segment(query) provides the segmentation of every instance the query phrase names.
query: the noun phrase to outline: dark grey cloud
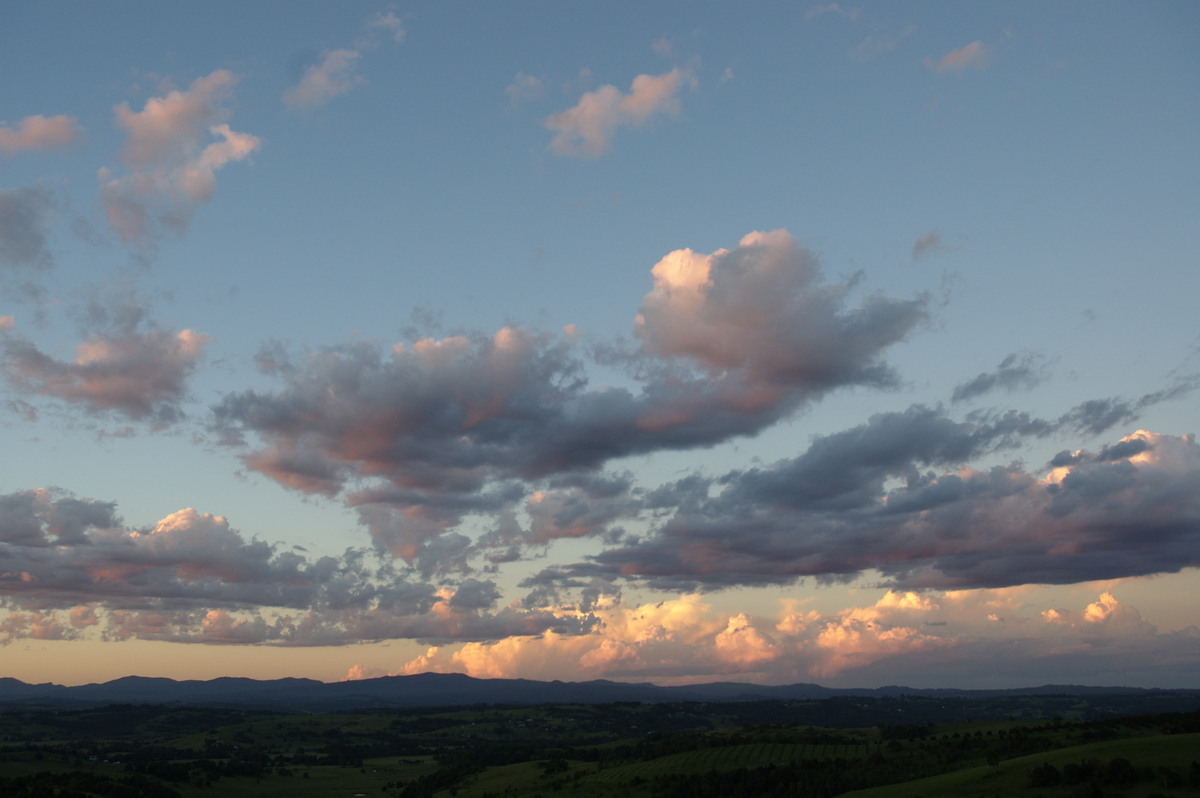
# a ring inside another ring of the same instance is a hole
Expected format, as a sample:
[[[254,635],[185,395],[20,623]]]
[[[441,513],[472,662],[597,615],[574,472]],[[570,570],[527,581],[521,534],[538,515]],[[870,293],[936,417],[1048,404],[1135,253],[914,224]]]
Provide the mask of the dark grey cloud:
[[[387,352],[368,342],[332,347],[297,361],[275,344],[261,353],[264,369],[283,383],[277,392],[247,391],[228,395],[214,407],[214,424],[223,441],[255,447],[242,457],[249,467],[297,490],[344,499],[356,507],[382,547],[414,563],[439,536],[453,531],[467,514],[511,512],[524,500],[533,525],[519,534],[510,523],[489,538],[496,546],[542,544],[557,538],[609,533],[617,520],[631,512],[628,480],[600,474],[606,463],[633,455],[711,446],[738,436],[754,434],[830,391],[849,386],[890,387],[898,381],[881,356],[926,318],[925,299],[902,300],[873,295],[852,306],[852,286],[824,283],[815,257],[784,231],[748,234],[735,249],[704,256],[686,249],[671,253],[653,268],[654,285],[635,320],[636,349],[608,351],[609,364],[627,367],[636,387],[592,387],[585,376],[585,361],[573,337],[507,327],[492,336],[457,335],[397,345]]]
[[[865,426],[817,439],[806,453],[765,468],[731,473],[707,484],[722,489],[715,495],[680,482],[678,509],[645,537],[607,550],[578,565],[544,571],[536,581],[573,583],[596,578],[635,578],[668,590],[788,583],[805,576],[822,581],[848,580],[872,569],[881,572],[889,585],[904,587],[976,588],[1035,583],[1059,584],[1169,572],[1200,564],[1200,451],[1193,438],[1136,433],[1094,453],[1063,454],[1054,459],[1055,472],[1044,478],[1013,465],[978,471],[960,466],[973,457],[1005,447],[1005,425],[982,426],[949,420],[941,411],[917,407],[903,413],[877,415]]]

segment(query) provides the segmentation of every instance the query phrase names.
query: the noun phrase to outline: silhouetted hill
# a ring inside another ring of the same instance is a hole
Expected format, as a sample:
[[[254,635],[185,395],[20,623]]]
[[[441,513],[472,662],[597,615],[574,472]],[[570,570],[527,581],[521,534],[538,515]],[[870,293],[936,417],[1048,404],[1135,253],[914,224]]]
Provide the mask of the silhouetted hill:
[[[705,702],[817,700],[853,696],[879,698],[909,696],[932,698],[980,698],[1058,695],[1103,696],[1152,694],[1168,692],[1200,697],[1200,689],[1166,691],[1114,686],[1047,685],[1038,687],[998,690],[918,689],[899,686],[853,689],[838,689],[803,683],[775,686],[728,682],[669,687],[645,683],[626,683],[603,680],[582,682],[540,681],[521,679],[479,679],[460,674],[424,674],[327,683],[297,677],[272,680],[226,677],[205,681],[129,676],[104,683],[69,687],[50,683],[28,684],[14,678],[0,678],[0,706],[64,707],[129,703],[235,707],[311,712],[485,704],[542,704],[634,702],[653,703],[698,701]]]

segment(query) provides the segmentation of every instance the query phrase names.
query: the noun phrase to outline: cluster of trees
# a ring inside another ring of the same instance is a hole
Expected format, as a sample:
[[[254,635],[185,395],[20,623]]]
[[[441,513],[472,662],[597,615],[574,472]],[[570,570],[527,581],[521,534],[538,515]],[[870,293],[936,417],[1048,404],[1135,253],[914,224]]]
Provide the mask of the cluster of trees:
[[[1187,771],[1160,766],[1156,768],[1135,766],[1129,759],[1116,757],[1105,763],[1095,759],[1084,759],[1077,763],[1067,763],[1060,769],[1049,763],[1044,763],[1030,771],[1029,786],[1033,788],[1064,786],[1084,786],[1088,794],[1103,794],[1103,787],[1127,787],[1141,781],[1154,782],[1167,789],[1187,787],[1200,789],[1200,762],[1192,761]]]
[[[78,771],[57,773],[47,772],[12,778],[0,778],[0,795],[12,798],[182,798],[178,791],[137,774],[116,779],[102,774]]]

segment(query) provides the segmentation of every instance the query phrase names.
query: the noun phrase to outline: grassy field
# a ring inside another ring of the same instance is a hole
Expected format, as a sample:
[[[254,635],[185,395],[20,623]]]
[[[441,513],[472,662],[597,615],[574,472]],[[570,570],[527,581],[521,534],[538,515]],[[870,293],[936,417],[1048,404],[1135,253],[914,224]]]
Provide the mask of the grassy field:
[[[993,766],[979,766],[905,783],[845,793],[842,798],[1021,798],[1038,795],[1050,798],[1085,794],[1081,785],[1030,786],[1030,775],[1035,768],[1048,764],[1061,771],[1067,766],[1091,760],[1103,764],[1115,758],[1127,759],[1136,769],[1172,770],[1183,776],[1184,784],[1167,785],[1160,779],[1148,779],[1103,790],[1104,795],[1119,795],[1125,798],[1148,798],[1153,795],[1179,797],[1200,795],[1200,788],[1186,785],[1191,761],[1200,761],[1200,734],[1165,735],[1159,735],[1093,743],[1012,759]]]

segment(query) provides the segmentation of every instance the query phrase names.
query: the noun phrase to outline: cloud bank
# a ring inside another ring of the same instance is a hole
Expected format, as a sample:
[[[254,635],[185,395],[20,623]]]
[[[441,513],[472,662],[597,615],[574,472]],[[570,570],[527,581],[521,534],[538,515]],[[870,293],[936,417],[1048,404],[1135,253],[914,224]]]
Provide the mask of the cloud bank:
[[[0,495],[0,602],[11,612],[0,636],[3,643],[22,638],[68,639],[81,637],[90,626],[109,640],[134,638],[182,642],[329,645],[405,637],[440,642],[538,634],[548,629],[572,635],[588,630],[590,619],[512,607],[494,608],[499,595],[493,584],[469,578],[450,587],[408,580],[385,564],[372,568],[364,552],[348,549],[342,556],[311,559],[257,539],[246,539],[223,518],[185,508],[146,528],[125,528],[112,503],[74,497],[57,490],[42,489]]]

